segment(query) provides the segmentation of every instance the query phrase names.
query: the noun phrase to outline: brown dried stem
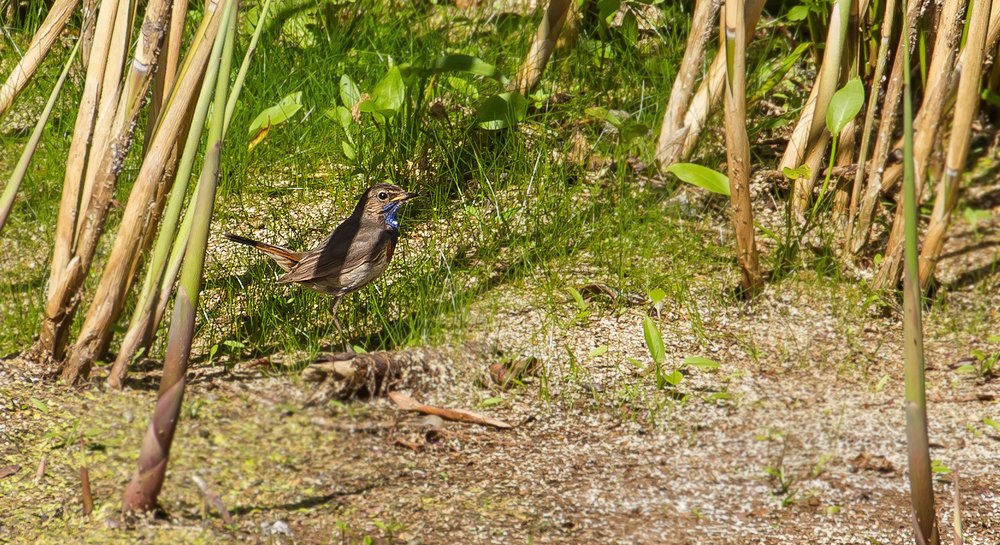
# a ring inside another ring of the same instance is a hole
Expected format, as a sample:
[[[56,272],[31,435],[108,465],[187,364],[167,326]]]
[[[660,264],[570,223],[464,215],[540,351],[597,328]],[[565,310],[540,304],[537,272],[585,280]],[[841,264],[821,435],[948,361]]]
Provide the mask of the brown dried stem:
[[[845,241],[849,246],[861,196],[865,171],[865,162],[867,161],[875,115],[877,109],[879,93],[885,73],[890,43],[893,31],[897,0],[887,0],[881,25],[882,29],[872,87],[869,93],[865,122],[863,129],[858,161],[859,167],[855,173],[845,233]]]
[[[965,46],[955,69],[960,74],[955,111],[943,179],[939,181],[936,198],[928,229],[920,256],[920,284],[922,289],[927,289],[941,254],[951,216],[957,200],[969,147],[973,121],[978,113],[979,99],[979,88],[982,75],[986,39],[991,1],[980,1],[973,4]]]
[[[962,33],[962,27],[959,23],[964,5],[962,0],[946,0],[943,6],[927,80],[927,85],[920,111],[915,121],[914,150],[915,188],[918,206],[922,195],[930,156],[937,142],[938,133],[943,120],[944,109],[950,86],[950,80],[956,76],[954,61],[958,44]],[[904,248],[904,207],[897,207],[893,225],[884,255],[873,283],[874,289],[883,289],[896,286],[900,278]]]
[[[215,36],[218,31],[220,17],[211,6],[203,22],[205,39],[189,54],[182,78],[191,85],[178,85],[165,110],[163,121],[157,128],[153,143],[141,166],[125,209],[120,229],[74,350],[62,376],[66,381],[74,383],[88,376],[92,364],[106,352],[112,333],[111,328],[120,315],[128,289],[134,279],[144,243],[150,230],[155,228],[165,200],[157,196],[166,192],[160,185],[173,180],[171,176],[163,176],[185,118],[193,104],[198,88],[194,84],[204,72]],[[145,66],[145,88],[150,86],[149,68],[155,63],[159,42],[165,31],[161,18],[156,40],[150,40],[150,49],[140,48],[132,66]],[[149,4],[148,11],[155,5],[159,8],[158,16],[166,18],[166,0]]]
[[[691,29],[682,61],[672,87],[664,115],[655,156],[662,170],[678,160],[682,150],[686,129],[684,125],[684,115],[690,104],[696,78],[705,60],[705,50],[707,42],[713,31],[713,23],[721,4],[721,0],[697,0],[692,18]]]
[[[731,195],[732,216],[736,238],[737,254],[741,269],[741,287],[744,293],[753,296],[763,288],[763,277],[760,270],[755,242],[749,183],[750,154],[746,126],[746,24],[743,0],[726,0],[724,16],[720,25],[720,43],[724,44],[727,72],[725,94],[725,126],[728,170]]]
[[[550,0],[535,38],[526,56],[512,85],[512,91],[526,95],[534,90],[540,82],[545,69],[551,55],[555,48],[559,35],[571,12],[571,0]]]
[[[723,97],[727,69],[726,62],[726,55],[721,50],[716,55],[709,69],[708,73],[699,85],[684,117],[684,126],[680,129],[685,135],[680,155],[676,161],[683,161],[690,157],[707,122],[709,115]],[[745,10],[745,45],[752,41],[759,18],[766,0],[747,0]]]
[[[1,118],[34,75],[65,26],[67,22],[79,3],[79,0],[56,0],[52,5],[45,19],[33,38],[25,54],[11,72],[4,84],[0,89],[0,116]]]
[[[869,169],[868,179],[861,202],[855,229],[851,236],[850,250],[854,253],[858,253],[866,246],[869,237],[871,225],[882,187],[881,183],[887,159],[893,143],[892,139],[898,116],[898,112],[902,99],[903,77],[903,48],[913,46],[900,40],[898,44],[893,66],[883,104],[880,124],[872,159]],[[908,26],[906,30],[909,35],[913,35],[913,30],[925,0],[910,0],[906,7],[905,21]]]
[[[78,300],[78,292],[91,262],[96,245],[89,245],[85,248],[76,248],[76,227],[80,213],[80,198],[97,109],[117,13],[117,2],[108,2],[98,13],[84,87],[68,154],[48,286],[45,314],[38,342],[35,347],[36,357],[62,359],[70,326]],[[104,211],[94,210],[94,219],[103,222]]]
[[[847,32],[851,19],[851,0],[836,0],[831,7],[828,36],[824,48],[823,60],[816,85],[818,90],[813,113],[809,120],[809,129],[805,147],[798,142],[790,141],[789,148],[804,149],[810,169],[810,177],[796,179],[793,197],[793,207],[800,215],[808,209],[813,187],[818,177],[819,166],[824,155],[829,136],[826,124],[826,113],[830,102],[841,80],[840,76],[842,61],[847,44]],[[828,135],[825,140],[822,135]]]

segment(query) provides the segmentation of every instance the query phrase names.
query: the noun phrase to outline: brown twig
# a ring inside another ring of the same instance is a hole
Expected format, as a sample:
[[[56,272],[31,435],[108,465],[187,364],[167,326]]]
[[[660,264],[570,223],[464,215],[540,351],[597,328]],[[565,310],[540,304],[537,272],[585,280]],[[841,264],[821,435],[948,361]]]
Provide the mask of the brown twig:
[[[212,490],[204,480],[197,475],[191,475],[191,479],[199,488],[203,495],[203,517],[205,514],[205,506],[210,505],[216,509],[223,519],[226,525],[230,526],[234,526],[234,521],[231,515],[221,500],[220,495]]]
[[[435,415],[447,420],[484,425],[492,426],[503,429],[513,428],[512,424],[470,411],[459,409],[451,409],[435,407],[421,404],[417,402],[412,398],[400,392],[389,392],[388,397],[401,408],[405,410],[419,412],[423,414]]]
[[[80,469],[82,488],[83,516],[88,517],[93,510],[93,500],[91,490],[88,467],[84,465]]]

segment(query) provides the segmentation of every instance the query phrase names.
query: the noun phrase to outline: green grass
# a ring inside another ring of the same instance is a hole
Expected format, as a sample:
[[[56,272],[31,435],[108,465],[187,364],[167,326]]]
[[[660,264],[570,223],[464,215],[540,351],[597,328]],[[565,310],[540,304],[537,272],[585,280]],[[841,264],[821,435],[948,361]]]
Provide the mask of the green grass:
[[[446,118],[423,114],[414,131],[386,134],[368,118],[359,133],[359,161],[349,161],[342,150],[343,129],[322,112],[339,104],[339,77],[346,73],[364,90],[370,90],[392,63],[416,63],[445,54],[462,53],[478,56],[512,78],[537,26],[540,14],[517,15],[430,5],[397,5],[371,1],[345,5],[279,2],[278,16],[265,29],[226,143],[220,194],[214,226],[250,235],[264,227],[278,240],[300,250],[316,243],[347,214],[366,185],[388,179],[427,195],[407,209],[403,218],[403,245],[388,275],[346,301],[341,314],[353,342],[370,349],[443,342],[463,332],[470,303],[487,300],[498,287],[530,285],[554,307],[563,303],[572,268],[586,261],[597,269],[581,281],[599,281],[641,293],[660,286],[682,299],[690,273],[729,268],[728,249],[702,245],[702,235],[661,206],[674,188],[652,189],[636,178],[628,159],[649,156],[654,139],[627,146],[582,111],[598,105],[627,111],[638,121],[655,128],[687,32],[683,25],[660,26],[636,42],[585,19],[578,46],[558,55],[519,129],[493,132],[474,128],[472,109],[502,88],[497,82],[459,74],[477,90],[478,98],[459,95],[443,77],[430,79],[424,101],[444,104]],[[287,350],[317,351],[336,341],[323,296],[273,283],[275,268],[259,256],[226,247],[238,257],[211,263],[206,273],[203,320],[199,325],[203,347],[231,339],[245,344],[245,355]],[[64,165],[82,80],[82,69],[63,97],[4,233],[0,309],[5,325],[0,335],[0,354],[26,348],[40,325]],[[288,123],[273,127],[264,142],[249,152],[246,128],[258,112],[295,92],[302,92],[303,107]],[[30,120],[56,73],[63,50],[58,49],[13,109]],[[565,160],[577,132],[611,168],[597,175]],[[5,130],[0,140],[6,173],[24,140],[23,131]],[[121,212],[115,208],[87,288],[91,294]],[[120,181],[116,197],[124,203],[138,164],[133,156]],[[21,31],[10,34],[24,46],[37,20],[29,17]],[[676,8],[667,8],[666,19],[686,20]],[[8,48],[3,66],[17,61]],[[77,312],[77,329],[87,307]],[[543,99],[566,92],[559,101]]]
[[[470,83],[478,96],[458,93],[445,76],[429,78],[422,103],[443,105],[444,116],[424,110],[410,130],[388,129],[365,113],[353,136],[358,158],[351,160],[343,152],[344,130],[323,112],[340,104],[339,77],[347,73],[363,91],[370,91],[392,64],[421,63],[444,54],[463,53],[479,57],[512,78],[540,21],[540,14],[505,14],[493,8],[462,10],[452,5],[402,4],[365,0],[353,4],[277,1],[277,15],[265,29],[226,140],[213,234],[226,230],[253,237],[266,229],[268,240],[302,250],[316,244],[348,213],[369,184],[388,179],[426,195],[404,209],[402,245],[387,275],[345,301],[340,316],[353,343],[370,350],[459,341],[470,327],[489,328],[505,293],[521,293],[529,304],[547,309],[548,328],[563,329],[569,287],[597,281],[626,292],[666,291],[668,306],[685,309],[698,336],[736,280],[731,244],[714,226],[727,222],[724,199],[713,198],[685,213],[667,203],[678,187],[672,179],[654,186],[632,166],[651,162],[657,128],[686,38],[688,16],[672,4],[638,12],[645,28],[635,35],[585,15],[576,45],[558,50],[537,93],[529,101],[527,117],[516,130],[488,131],[474,127],[474,109],[503,88],[497,82],[465,74],[453,75]],[[331,349],[338,341],[328,313],[328,298],[297,287],[277,285],[275,265],[216,236],[210,244],[196,354],[218,344],[238,357]],[[82,69],[62,98],[0,243],[0,355],[25,349],[39,329],[65,161],[82,80]],[[303,107],[286,123],[274,126],[261,144],[249,151],[247,127],[261,110],[301,91]],[[751,47],[750,82],[765,80],[788,45],[786,39],[769,31]],[[584,111],[593,106],[619,110],[651,129],[649,136],[628,142]],[[30,119],[54,78],[64,49],[58,49],[14,108]],[[9,129],[0,135],[4,172],[10,171],[25,136]],[[86,288],[92,294],[121,212],[115,208]],[[706,131],[700,161],[714,169],[723,158],[714,130],[716,118]],[[118,185],[117,199],[124,204],[139,162],[134,153]],[[782,83],[791,119],[804,97],[793,85]],[[751,138],[768,138],[782,123],[751,126]],[[31,18],[11,38],[26,43],[37,20]],[[619,312],[624,302],[594,304],[598,312]],[[591,149],[592,166],[577,159],[580,143]],[[801,268],[833,261],[805,256]],[[248,41],[253,14],[241,34],[241,47]],[[820,271],[815,281],[839,277],[833,264],[833,274]],[[4,67],[15,61],[9,48],[2,59]],[[120,323],[126,324],[133,302],[130,298]],[[86,311],[85,303],[77,313],[77,330]],[[162,356],[159,343],[151,355]]]

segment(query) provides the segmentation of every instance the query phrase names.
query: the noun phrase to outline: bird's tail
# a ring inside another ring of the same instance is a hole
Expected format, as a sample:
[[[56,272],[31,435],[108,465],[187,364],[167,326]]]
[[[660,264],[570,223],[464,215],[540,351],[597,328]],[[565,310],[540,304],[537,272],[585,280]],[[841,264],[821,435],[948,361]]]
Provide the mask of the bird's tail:
[[[252,247],[264,253],[276,261],[281,268],[287,272],[301,260],[302,253],[289,250],[285,248],[257,241],[244,237],[228,233],[223,235],[231,241]]]

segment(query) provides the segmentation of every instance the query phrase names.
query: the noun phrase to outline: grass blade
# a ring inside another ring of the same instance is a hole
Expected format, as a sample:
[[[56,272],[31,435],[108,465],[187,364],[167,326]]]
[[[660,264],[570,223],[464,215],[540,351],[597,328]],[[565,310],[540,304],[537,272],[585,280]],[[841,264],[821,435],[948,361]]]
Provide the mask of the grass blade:
[[[37,148],[54,106],[71,67],[75,60],[80,47],[79,40],[74,47],[49,97],[32,133],[0,199],[0,233],[1,233],[12,208],[16,194],[25,176],[29,165]]]

